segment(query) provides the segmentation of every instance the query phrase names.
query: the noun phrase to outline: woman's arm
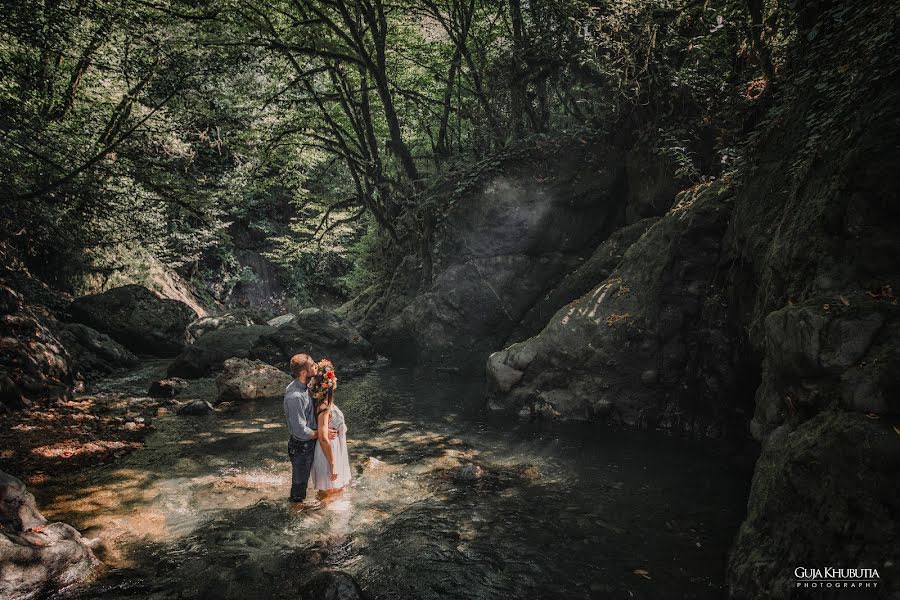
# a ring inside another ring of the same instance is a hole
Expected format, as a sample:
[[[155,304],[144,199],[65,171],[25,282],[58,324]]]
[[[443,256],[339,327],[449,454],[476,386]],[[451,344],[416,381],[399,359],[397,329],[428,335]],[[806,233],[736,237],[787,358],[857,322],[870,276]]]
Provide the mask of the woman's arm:
[[[334,466],[334,458],[330,442],[326,435],[326,439],[319,438],[319,443],[326,458],[331,472],[331,479],[336,481],[337,477]],[[328,431],[330,412],[328,409],[318,414],[318,426],[321,431]]]

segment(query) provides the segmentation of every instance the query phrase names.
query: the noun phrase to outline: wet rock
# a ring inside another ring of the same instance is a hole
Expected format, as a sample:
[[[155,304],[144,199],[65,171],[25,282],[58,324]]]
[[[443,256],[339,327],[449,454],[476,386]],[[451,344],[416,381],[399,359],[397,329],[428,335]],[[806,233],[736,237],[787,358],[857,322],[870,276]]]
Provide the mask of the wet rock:
[[[262,318],[248,311],[240,310],[236,310],[226,312],[221,314],[202,317],[190,323],[187,328],[187,341],[192,344],[208,333],[224,328],[241,327],[266,324]]]
[[[72,358],[75,369],[83,375],[97,375],[108,374],[118,369],[135,366],[139,362],[137,357],[129,350],[109,336],[83,324],[75,323],[59,323],[58,328],[60,341],[64,344]]]
[[[187,387],[188,382],[183,379],[173,377],[158,380],[151,383],[148,389],[148,396],[158,398],[174,398]]]
[[[84,581],[99,564],[87,541],[72,527],[63,523],[48,524],[37,508],[33,497],[19,480],[0,471],[0,569],[0,597],[12,600],[23,600],[50,594],[62,588]]]
[[[225,361],[223,371],[216,378],[216,385],[218,392],[218,401],[250,400],[268,398],[279,398],[283,397],[285,389],[291,381],[291,377],[282,371],[270,365],[257,361],[234,358]]]
[[[368,597],[350,575],[341,571],[326,571],[316,575],[301,586],[299,596],[304,600],[363,600]]]
[[[198,400],[192,400],[180,406],[179,407],[176,412],[179,415],[183,415],[200,416],[212,413],[215,409],[208,401]]]
[[[900,591],[897,567],[883,562],[895,553],[900,530],[896,516],[900,513],[900,486],[896,475],[900,470],[900,446],[897,435],[889,425],[860,414],[829,411],[819,414],[794,429],[786,425],[771,433],[756,466],[748,506],[747,519],[741,527],[731,554],[728,579],[732,599],[791,598],[795,584],[793,569],[797,566],[847,566],[878,569],[880,576],[877,598],[892,598]]]
[[[168,367],[166,374],[170,377],[199,378],[221,370],[227,358],[248,358],[258,340],[263,336],[275,332],[274,328],[264,325],[252,325],[250,326],[223,327],[205,334],[183,350]]]
[[[455,478],[460,481],[467,482],[473,482],[482,478],[485,474],[484,470],[481,466],[471,463],[469,463],[459,468],[456,474]]]
[[[254,358],[286,370],[288,369],[290,357],[299,352],[309,353],[316,361],[326,357],[335,364],[339,376],[358,373],[368,369],[376,357],[374,349],[348,321],[331,311],[318,308],[308,308],[299,312],[293,320],[259,337],[250,352],[250,358]]]
[[[27,304],[21,295],[5,285],[0,284],[0,409],[11,409],[20,408],[37,399],[57,399],[70,397],[75,383],[75,373],[70,355],[51,327],[52,319],[40,307]]]
[[[69,307],[69,311],[75,321],[85,324],[107,334],[133,352],[165,357],[177,355],[185,346],[187,326],[198,316],[193,309],[181,302],[161,297],[140,285],[126,285],[99,294],[77,298]]]
[[[387,465],[382,461],[373,457],[368,457],[365,464],[366,468],[377,470],[382,469]]]

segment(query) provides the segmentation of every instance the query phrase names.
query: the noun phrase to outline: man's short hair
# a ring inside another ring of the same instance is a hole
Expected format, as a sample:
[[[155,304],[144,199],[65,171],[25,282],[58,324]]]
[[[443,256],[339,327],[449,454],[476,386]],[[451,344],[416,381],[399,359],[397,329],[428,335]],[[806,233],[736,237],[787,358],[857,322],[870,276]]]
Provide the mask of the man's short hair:
[[[312,358],[307,354],[304,353],[294,354],[290,360],[290,369],[294,378],[297,378],[303,370],[313,363]]]

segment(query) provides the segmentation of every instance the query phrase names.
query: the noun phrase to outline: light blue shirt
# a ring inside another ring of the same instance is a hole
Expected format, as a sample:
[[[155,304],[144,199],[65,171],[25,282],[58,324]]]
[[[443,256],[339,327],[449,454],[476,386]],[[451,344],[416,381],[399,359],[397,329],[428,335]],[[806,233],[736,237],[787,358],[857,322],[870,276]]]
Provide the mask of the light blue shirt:
[[[305,384],[296,379],[286,387],[283,404],[285,416],[290,434],[298,439],[306,441],[314,439],[317,426],[314,411],[314,405],[307,387]]]

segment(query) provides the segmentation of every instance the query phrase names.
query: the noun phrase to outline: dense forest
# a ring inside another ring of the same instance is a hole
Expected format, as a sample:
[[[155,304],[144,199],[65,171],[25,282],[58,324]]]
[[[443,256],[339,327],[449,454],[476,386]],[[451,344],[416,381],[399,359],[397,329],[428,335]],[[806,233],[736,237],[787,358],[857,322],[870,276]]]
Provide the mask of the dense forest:
[[[431,237],[451,204],[477,176],[514,148],[524,152],[544,137],[575,130],[638,141],[646,151],[673,165],[673,175],[686,185],[731,173],[743,161],[745,131],[760,117],[793,45],[806,45],[785,11],[763,14],[763,3],[646,2],[607,3],[550,2],[533,5],[470,2],[376,3],[115,3],[89,2],[15,3],[4,19],[3,147],[4,237],[28,265],[60,287],[77,293],[138,275],[135,263],[156,260],[196,283],[214,301],[226,301],[230,288],[257,275],[237,260],[242,238],[263,239],[266,259],[276,265],[278,280],[297,298],[323,287],[345,298],[413,252],[421,257],[427,280]]]
[[[0,17],[0,308],[3,318],[0,346],[0,497],[29,505],[36,526],[2,508],[0,565],[43,563],[43,575],[10,567],[0,590],[16,598],[37,598],[70,585],[86,598],[127,596],[125,584],[93,584],[99,559],[127,580],[129,538],[109,525],[101,546],[66,525],[52,534],[69,552],[46,553],[29,535],[46,524],[23,480],[56,517],[84,530],[91,521],[52,484],[154,450],[153,436],[194,435],[189,417],[236,419],[234,405],[282,395],[290,357],[299,351],[333,359],[347,387],[349,429],[381,410],[386,423],[406,401],[356,409],[352,399],[395,394],[395,383],[455,406],[430,380],[466,380],[479,419],[508,420],[572,441],[584,430],[704,443],[740,477],[726,486],[739,500],[717,539],[690,540],[716,564],[704,589],[687,563],[658,576],[641,561],[618,569],[647,588],[583,580],[583,566],[613,551],[589,547],[580,568],[563,549],[549,551],[559,564],[531,583],[497,583],[483,565],[476,594],[446,591],[437,582],[473,564],[489,564],[487,547],[438,560],[417,587],[380,572],[386,562],[417,559],[412,549],[370,550],[332,560],[321,539],[296,582],[373,597],[532,597],[561,592],[582,596],[806,598],[796,566],[877,569],[876,598],[897,593],[898,436],[900,221],[897,171],[900,130],[896,5],[880,0],[208,0],[28,0],[4,3]],[[406,461],[438,460],[426,476],[430,492],[469,485],[473,494],[498,494],[527,484],[526,497],[545,499],[533,464],[490,463],[466,419],[455,415],[456,434],[434,419],[431,442],[410,442],[422,455],[374,459],[388,430],[375,425],[355,444],[361,480]],[[240,597],[249,585],[277,598],[262,572],[289,563],[267,563],[245,581],[207,572],[183,594]],[[398,507],[369,506],[395,522],[384,548],[418,539]],[[256,517],[248,501],[229,523],[250,528]],[[600,483],[583,506],[614,504]],[[322,566],[349,571],[356,580],[322,579]],[[357,524],[341,548],[375,533]],[[155,558],[193,552],[160,543]],[[624,530],[603,515],[599,537]],[[452,545],[471,543],[457,518]],[[360,516],[372,497],[355,490]],[[436,536],[433,511],[418,515]],[[528,436],[505,449],[538,444]],[[154,593],[177,593],[157,582]]]

